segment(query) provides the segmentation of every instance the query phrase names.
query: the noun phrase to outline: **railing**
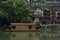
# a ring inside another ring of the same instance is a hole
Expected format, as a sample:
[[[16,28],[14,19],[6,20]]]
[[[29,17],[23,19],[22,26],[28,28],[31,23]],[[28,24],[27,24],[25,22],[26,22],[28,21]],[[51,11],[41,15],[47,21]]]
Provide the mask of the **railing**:
[[[49,23],[51,24],[42,24],[45,26],[60,26],[60,24],[53,24]]]

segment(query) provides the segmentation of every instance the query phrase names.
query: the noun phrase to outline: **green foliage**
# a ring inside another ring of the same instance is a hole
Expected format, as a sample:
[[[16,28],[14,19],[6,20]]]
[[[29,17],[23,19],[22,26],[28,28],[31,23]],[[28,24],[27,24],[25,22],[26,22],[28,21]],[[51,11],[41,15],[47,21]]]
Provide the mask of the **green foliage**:
[[[24,17],[21,22],[22,23],[27,23],[25,22],[29,23],[32,22],[31,18],[29,17]]]
[[[41,25],[38,21],[36,24],[38,28],[42,28],[42,23]]]
[[[21,22],[25,23],[29,22],[28,23],[32,22],[30,17],[29,16],[31,12],[31,10],[29,6],[26,2],[25,0],[0,0],[0,29],[1,27],[4,31],[5,28],[9,28],[8,27],[10,23],[10,22],[15,23],[21,23]]]
[[[28,21],[25,22],[32,20],[30,19],[25,18],[30,16],[29,15],[31,11],[30,7],[29,6],[26,2],[25,0],[0,0],[0,19],[3,20],[2,18],[5,18],[11,22],[21,22],[22,20],[22,22],[26,20]],[[23,20],[24,18],[25,20]]]

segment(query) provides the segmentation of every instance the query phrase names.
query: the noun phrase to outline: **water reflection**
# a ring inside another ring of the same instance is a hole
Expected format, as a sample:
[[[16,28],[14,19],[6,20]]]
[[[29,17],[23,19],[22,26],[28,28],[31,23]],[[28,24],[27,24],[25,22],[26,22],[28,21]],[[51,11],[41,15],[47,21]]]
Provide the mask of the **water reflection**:
[[[11,35],[11,40],[36,40],[36,32],[12,32]],[[14,36],[13,37],[13,35],[14,35]]]
[[[9,36],[9,32],[1,32],[0,30],[0,40],[10,40]]]
[[[0,40],[60,40],[60,34],[56,33],[58,34],[54,34],[50,33],[51,34],[47,33],[35,32],[0,32]]]
[[[58,34],[50,34],[46,33],[34,32],[12,32],[11,35],[11,40],[60,40],[60,35]]]

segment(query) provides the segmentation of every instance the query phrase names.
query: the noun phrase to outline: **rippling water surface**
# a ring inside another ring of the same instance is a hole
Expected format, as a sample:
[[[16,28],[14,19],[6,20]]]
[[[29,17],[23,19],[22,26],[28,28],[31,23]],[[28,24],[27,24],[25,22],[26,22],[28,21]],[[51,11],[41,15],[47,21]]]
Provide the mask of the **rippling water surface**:
[[[49,33],[51,34],[47,33],[35,32],[0,32],[0,40],[60,40],[60,34],[56,33]]]
[[[0,30],[0,40],[60,40],[60,27],[55,28],[55,27],[51,29],[49,29],[45,30],[47,29],[41,30],[39,31],[41,32],[5,32]]]

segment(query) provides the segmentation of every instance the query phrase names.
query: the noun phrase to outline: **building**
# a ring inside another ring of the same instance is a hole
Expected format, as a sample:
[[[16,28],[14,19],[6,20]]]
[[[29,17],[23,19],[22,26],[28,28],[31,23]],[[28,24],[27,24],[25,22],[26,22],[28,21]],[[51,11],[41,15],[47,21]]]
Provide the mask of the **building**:
[[[31,7],[33,12],[34,12],[31,17],[35,20],[39,19],[39,22],[43,24],[60,24],[60,20],[59,22],[60,18],[59,16],[60,14],[60,0],[27,0],[27,1]],[[39,7],[39,5],[40,5],[40,6]],[[58,11],[59,11],[59,12],[58,13]]]
[[[33,23],[11,23],[10,27],[11,29],[11,31],[36,31],[36,25]]]

